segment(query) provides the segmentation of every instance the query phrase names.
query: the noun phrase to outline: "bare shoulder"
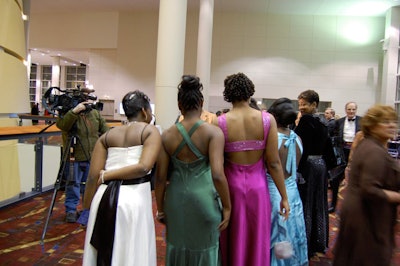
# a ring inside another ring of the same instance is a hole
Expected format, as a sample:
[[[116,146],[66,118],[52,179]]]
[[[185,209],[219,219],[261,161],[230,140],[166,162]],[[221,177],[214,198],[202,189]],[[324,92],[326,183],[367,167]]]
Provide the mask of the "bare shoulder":
[[[222,138],[224,137],[222,130],[216,125],[208,123],[203,123],[202,127],[203,127],[208,134],[213,137]]]
[[[168,139],[170,139],[176,132],[177,134],[177,129],[175,124],[170,127],[164,130],[163,131],[161,135],[162,141],[165,142],[163,141],[168,141]]]
[[[155,126],[150,124],[144,129],[150,132],[152,134],[158,135],[159,136],[161,135],[159,129]]]

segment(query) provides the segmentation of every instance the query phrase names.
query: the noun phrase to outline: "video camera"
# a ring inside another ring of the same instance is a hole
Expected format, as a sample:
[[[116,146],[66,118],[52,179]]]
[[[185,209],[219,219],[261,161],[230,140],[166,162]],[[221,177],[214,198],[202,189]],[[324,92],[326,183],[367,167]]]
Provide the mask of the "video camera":
[[[42,103],[45,109],[50,113],[56,115],[62,116],[66,113],[71,109],[75,108],[79,103],[84,102],[91,100],[95,101],[98,97],[93,94],[94,90],[86,88],[82,88],[78,85],[76,89],[67,89],[63,90],[58,87],[50,87],[44,94],[42,99]],[[91,103],[85,104],[86,110],[83,112],[89,112],[93,109],[99,110],[99,111],[103,110],[103,103],[99,102]],[[58,113],[54,112],[57,111]]]

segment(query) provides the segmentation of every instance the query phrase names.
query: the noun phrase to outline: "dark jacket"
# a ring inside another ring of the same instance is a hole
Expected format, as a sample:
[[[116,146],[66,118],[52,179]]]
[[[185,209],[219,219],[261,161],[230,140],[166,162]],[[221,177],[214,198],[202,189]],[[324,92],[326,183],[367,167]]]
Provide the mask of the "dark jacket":
[[[325,121],[315,115],[306,114],[301,117],[298,126],[294,129],[295,133],[301,138],[303,145],[303,153],[298,168],[300,173],[302,171],[306,164],[307,159],[309,155],[322,155],[326,154],[328,147],[329,142],[328,129]]]
[[[327,121],[328,132],[330,137],[333,137],[335,132],[335,130],[336,120],[333,118]]]
[[[78,139],[74,147],[74,156],[76,161],[90,161],[92,151],[96,142],[100,135],[104,133],[109,129],[104,119],[97,110],[94,109],[89,112],[82,114],[74,114],[70,109],[62,118],[58,116],[56,124],[58,128],[62,130],[63,146],[66,147],[69,133],[73,135],[78,137],[82,145],[80,145]]]
[[[345,116],[335,121],[335,128],[334,135],[340,138],[338,139],[343,142],[343,135],[345,119],[347,119],[347,116]],[[355,119],[355,129],[354,136],[356,133],[357,132],[361,130],[360,120],[361,122],[361,116],[356,116]]]

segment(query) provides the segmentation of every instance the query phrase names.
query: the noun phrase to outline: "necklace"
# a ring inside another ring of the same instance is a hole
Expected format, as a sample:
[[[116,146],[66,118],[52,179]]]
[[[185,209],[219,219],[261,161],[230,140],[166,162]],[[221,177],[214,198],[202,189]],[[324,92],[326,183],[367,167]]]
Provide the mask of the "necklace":
[[[126,123],[127,126],[131,126],[129,125],[134,124],[138,122],[136,121],[130,121]]]

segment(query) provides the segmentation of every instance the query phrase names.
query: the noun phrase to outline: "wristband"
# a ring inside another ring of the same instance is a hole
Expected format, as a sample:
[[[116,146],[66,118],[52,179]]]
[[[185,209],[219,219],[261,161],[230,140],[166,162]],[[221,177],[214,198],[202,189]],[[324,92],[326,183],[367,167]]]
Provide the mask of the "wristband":
[[[103,185],[104,183],[104,175],[106,171],[105,170],[101,170],[100,176],[102,183]]]

